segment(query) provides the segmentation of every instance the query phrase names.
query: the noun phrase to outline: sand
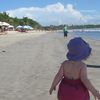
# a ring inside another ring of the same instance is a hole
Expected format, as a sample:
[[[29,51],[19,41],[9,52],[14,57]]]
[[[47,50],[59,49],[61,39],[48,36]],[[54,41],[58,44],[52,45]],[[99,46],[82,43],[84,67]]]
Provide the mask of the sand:
[[[48,91],[52,82],[53,79],[60,65],[66,58],[66,51],[67,53],[66,46],[67,42],[73,37],[69,35],[67,39],[64,39],[63,34],[62,34],[58,32],[42,32],[36,31],[32,32],[33,31],[26,33],[12,32],[8,32],[8,34],[0,36],[0,100],[57,100],[56,95],[57,91],[53,92],[53,94],[51,95],[49,95]],[[93,52],[91,56],[86,62],[87,64],[91,64],[100,65],[100,52],[99,54],[100,46],[100,41],[92,40],[85,38],[91,45],[93,48]],[[99,89],[100,89],[100,80],[99,75],[100,77],[100,72],[99,68],[88,68],[89,77],[94,85],[95,86]],[[91,95],[91,100],[93,100],[93,98]]]

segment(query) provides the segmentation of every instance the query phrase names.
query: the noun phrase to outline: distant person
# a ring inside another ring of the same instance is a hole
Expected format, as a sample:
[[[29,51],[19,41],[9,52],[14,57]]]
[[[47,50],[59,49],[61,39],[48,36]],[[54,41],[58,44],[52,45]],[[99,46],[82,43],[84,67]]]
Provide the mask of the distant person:
[[[64,37],[67,37],[68,32],[68,28],[65,24],[63,29],[64,35]]]
[[[86,60],[90,55],[91,54],[91,50],[92,50],[88,43],[83,40],[82,38],[78,37],[75,38],[71,39],[68,44],[67,47],[68,47],[68,51],[67,56],[68,60],[66,60],[62,63],[60,68],[54,79],[50,89],[49,92],[51,95],[52,93],[52,91],[56,89],[56,85],[57,86],[59,82],[60,84],[59,83],[58,96],[58,100],[90,100],[89,90],[92,93],[95,98],[95,99],[96,100],[96,98],[99,99],[100,99],[100,94],[98,90],[94,87],[88,78],[87,73],[87,68],[86,64],[82,62],[82,60]]]

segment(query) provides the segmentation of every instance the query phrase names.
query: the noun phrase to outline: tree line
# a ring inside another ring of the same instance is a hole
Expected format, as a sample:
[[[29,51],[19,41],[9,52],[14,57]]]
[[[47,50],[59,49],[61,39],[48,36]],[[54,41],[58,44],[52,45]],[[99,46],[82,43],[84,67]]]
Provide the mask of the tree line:
[[[10,15],[5,12],[2,13],[0,13],[0,21],[9,23],[10,24],[14,26],[15,27],[19,25],[29,25],[33,27],[33,28],[37,28],[41,26],[38,22],[31,19],[27,17],[19,18],[15,17],[15,18],[8,16]]]
[[[94,24],[80,25],[68,25],[66,24],[69,30],[70,29],[83,29],[96,28],[100,28],[100,24],[94,25]],[[51,26],[42,26],[42,29],[49,30],[63,30],[64,26],[65,25],[57,25],[59,26],[53,25],[49,25]]]

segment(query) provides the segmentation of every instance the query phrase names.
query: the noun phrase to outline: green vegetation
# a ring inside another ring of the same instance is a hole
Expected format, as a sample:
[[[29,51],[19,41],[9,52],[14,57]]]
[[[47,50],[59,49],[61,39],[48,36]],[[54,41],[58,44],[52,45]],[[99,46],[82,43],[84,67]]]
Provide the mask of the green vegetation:
[[[10,24],[16,27],[16,26],[21,25],[29,25],[33,27],[33,28],[37,28],[41,26],[39,23],[27,17],[23,17],[22,19],[16,18],[18,17],[12,18],[14,17],[9,17],[9,15],[5,12],[1,13],[0,14],[0,21],[9,23]]]
[[[95,24],[91,25],[93,24],[89,25],[67,25],[68,27],[68,29],[86,29],[89,28],[87,29],[92,28],[100,28],[100,24],[94,25]],[[49,25],[51,26],[46,26],[42,27],[42,29],[49,30],[63,30],[64,26],[65,25],[59,25],[57,26],[53,25]]]
[[[87,24],[89,25],[73,25],[69,26],[69,29],[80,29],[93,28],[100,28],[100,24],[95,24],[97,25],[91,24]]]

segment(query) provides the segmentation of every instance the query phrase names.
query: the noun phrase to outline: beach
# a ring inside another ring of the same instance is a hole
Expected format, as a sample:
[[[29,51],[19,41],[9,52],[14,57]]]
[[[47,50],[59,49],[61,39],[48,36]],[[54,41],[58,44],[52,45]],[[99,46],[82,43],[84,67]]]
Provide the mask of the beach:
[[[57,100],[57,96],[56,95],[57,91],[53,92],[53,94],[49,96],[49,89],[51,85],[53,79],[59,67],[64,60],[66,60],[67,44],[70,39],[74,37],[70,35],[69,34],[67,39],[63,37],[63,34],[59,34],[59,32],[51,32],[33,31],[26,33],[15,32],[11,31],[13,32],[8,32],[8,34],[0,36],[0,100]],[[100,41],[87,38],[84,39],[89,42],[89,43],[93,49],[91,56],[86,62],[86,64],[95,65],[100,65],[100,51],[99,53],[100,47]],[[100,90],[100,77],[99,79],[100,72],[99,68],[93,68],[89,67],[88,69],[89,77],[91,81],[94,85],[98,89]],[[90,100],[94,100],[92,95]]]

